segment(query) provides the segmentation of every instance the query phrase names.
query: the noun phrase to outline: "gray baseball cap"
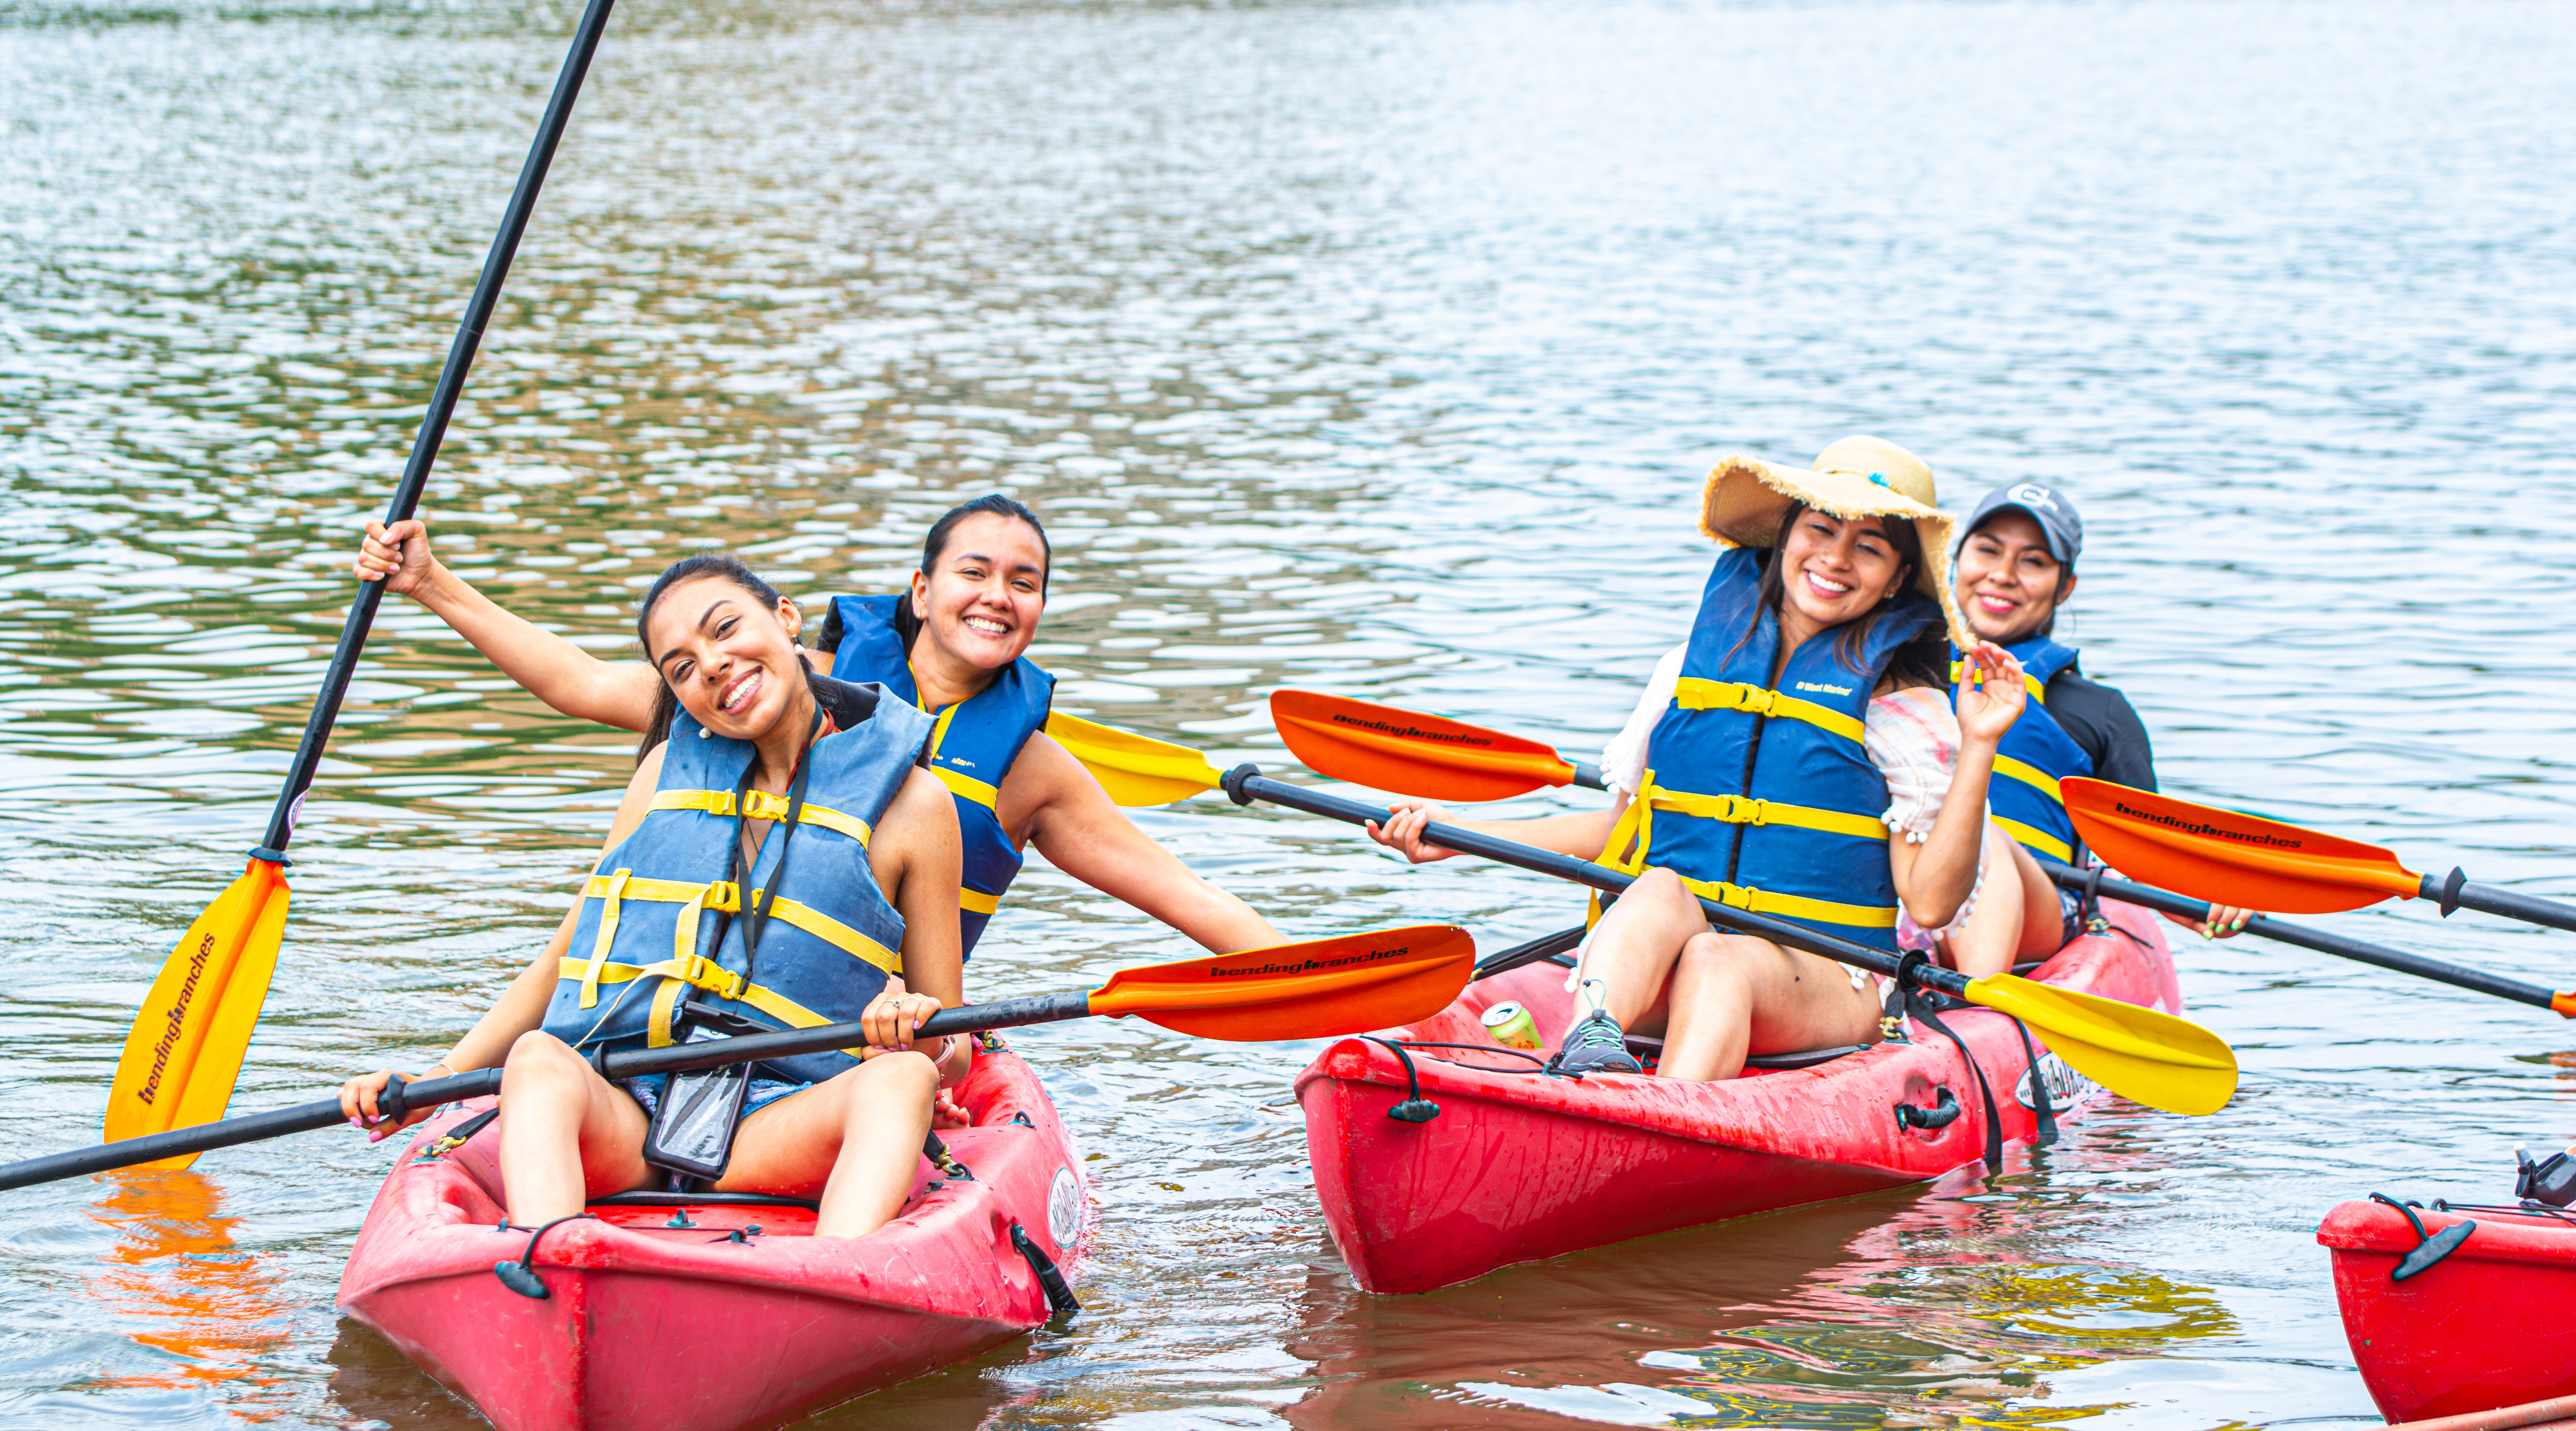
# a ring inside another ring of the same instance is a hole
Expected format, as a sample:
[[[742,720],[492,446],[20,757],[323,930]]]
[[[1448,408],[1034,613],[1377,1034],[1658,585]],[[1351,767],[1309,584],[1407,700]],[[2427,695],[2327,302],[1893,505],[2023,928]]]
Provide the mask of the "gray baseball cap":
[[[1997,487],[1983,496],[1962,528],[1962,541],[2000,512],[2013,509],[2027,514],[2039,525],[2051,554],[2063,565],[2073,568],[2080,554],[2083,536],[2082,520],[2073,502],[2061,489],[2037,482],[2019,482]]]

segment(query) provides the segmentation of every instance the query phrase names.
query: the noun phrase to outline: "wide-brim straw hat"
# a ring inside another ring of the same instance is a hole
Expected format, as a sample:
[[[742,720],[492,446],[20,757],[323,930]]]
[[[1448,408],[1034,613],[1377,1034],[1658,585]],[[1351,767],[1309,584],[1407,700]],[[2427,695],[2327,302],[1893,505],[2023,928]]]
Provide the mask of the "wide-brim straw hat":
[[[1938,509],[1933,470],[1917,456],[1896,444],[1875,437],[1853,436],[1833,443],[1803,470],[1744,455],[1727,455],[1712,467],[1704,491],[1701,530],[1723,546],[1757,548],[1773,546],[1793,502],[1843,518],[1866,516],[1900,517],[1912,521],[1925,558],[1914,579],[1915,590],[1939,604],[1953,644],[1964,648],[1975,643],[1953,596],[1950,555],[1955,521]]]

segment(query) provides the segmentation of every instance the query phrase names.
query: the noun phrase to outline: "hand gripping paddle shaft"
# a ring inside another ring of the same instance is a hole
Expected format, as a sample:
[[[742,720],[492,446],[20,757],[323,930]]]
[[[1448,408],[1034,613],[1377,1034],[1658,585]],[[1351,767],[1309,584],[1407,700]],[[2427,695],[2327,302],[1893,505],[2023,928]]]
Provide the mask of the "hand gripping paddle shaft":
[[[1100,989],[1017,998],[944,1010],[922,1023],[917,1036],[931,1037],[1097,1016],[1133,1016],[1193,1036],[1243,1042],[1330,1037],[1417,1022],[1445,1008],[1464,988],[1474,961],[1473,941],[1464,929],[1423,924],[1118,971]],[[346,1123],[337,1096],[297,1106],[177,1129],[0,1166],[0,1190],[196,1155],[215,1149]],[[864,1046],[863,1025],[854,1022],[605,1055],[604,1074],[615,1079]],[[502,1070],[482,1069],[427,1081],[389,1084],[379,1103],[397,1118],[409,1109],[498,1093]]]
[[[2237,1083],[2234,1051],[2210,1031],[2168,1014],[2004,974],[1969,980],[1964,976],[1703,898],[1701,903],[1712,923],[1892,978],[1906,976],[1922,987],[2019,1018],[2051,1049],[2094,1081],[2135,1102],[2177,1113],[2206,1115],[2226,1105]],[[1634,883],[1634,877],[1567,855],[1436,823],[1423,831],[1426,842],[1615,893]],[[1224,789],[1239,805],[1258,800],[1358,824],[1385,822],[1393,812],[1273,780],[1246,764],[1224,774]]]
[[[219,1119],[228,1104],[277,961],[289,899],[284,873],[287,846],[383,595],[383,582],[359,583],[335,651],[260,847],[251,851],[247,869],[188,929],[158,976],[130,1032],[113,1082],[102,1135],[111,1142]],[[428,405],[385,521],[408,518],[417,506],[487,325],[615,0],[590,0]],[[162,1166],[185,1167],[192,1155],[174,1157]]]

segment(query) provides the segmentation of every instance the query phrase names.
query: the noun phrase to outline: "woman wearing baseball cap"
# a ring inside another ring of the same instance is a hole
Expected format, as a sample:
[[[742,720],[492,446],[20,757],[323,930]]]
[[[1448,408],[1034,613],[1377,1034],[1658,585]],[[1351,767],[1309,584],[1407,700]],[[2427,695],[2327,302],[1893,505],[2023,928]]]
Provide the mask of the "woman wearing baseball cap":
[[[2157,789],[2149,735],[2125,695],[2080,673],[2077,650],[2053,639],[2054,617],[2075,589],[2084,530],[2079,511],[2063,489],[2034,481],[1999,486],[1983,496],[1967,520],[1954,566],[1954,598],[1972,635],[2010,651],[2025,672],[2029,701],[1999,744],[1990,798],[1992,818],[2028,851],[2060,863],[2079,864],[2083,848],[2056,788],[2064,777],[2089,776],[2149,791]],[[2026,924],[2045,925],[2054,901],[2063,944],[2082,931],[2073,892],[2055,889],[2035,867],[2025,870]],[[2242,929],[2251,911],[2215,906],[2206,922],[2179,921],[2208,937],[2227,938]]]

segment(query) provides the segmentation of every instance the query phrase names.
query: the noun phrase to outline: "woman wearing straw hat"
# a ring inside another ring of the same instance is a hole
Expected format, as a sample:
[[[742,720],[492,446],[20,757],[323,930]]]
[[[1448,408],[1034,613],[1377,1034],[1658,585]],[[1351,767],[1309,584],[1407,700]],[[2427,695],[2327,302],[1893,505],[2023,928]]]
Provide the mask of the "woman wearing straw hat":
[[[1447,855],[1419,838],[1434,819],[1599,859],[1641,877],[1595,924],[1576,974],[1593,1011],[1569,1033],[1559,1066],[1569,1071],[1637,1072],[1624,1032],[1662,1035],[1661,1076],[1702,1081],[1735,1077],[1748,1056],[1876,1041],[1880,1004],[1874,978],[1758,938],[1713,932],[1697,895],[1886,949],[1926,949],[1973,976],[2007,969],[2023,942],[2024,891],[2012,841],[1988,821],[1985,803],[1998,740],[2024,707],[2023,672],[2007,652],[1970,634],[1950,596],[1950,519],[1938,512],[1932,471],[1911,452],[1877,438],[1837,441],[1803,471],[1741,456],[1720,461],[1706,485],[1701,530],[1722,547],[1687,641],[1661,661],[1638,708],[1601,761],[1616,798],[1609,811],[1508,822],[1453,822],[1435,807],[1412,801],[1373,836],[1418,862]],[[1955,713],[1947,673],[1952,642],[1964,653]]]

